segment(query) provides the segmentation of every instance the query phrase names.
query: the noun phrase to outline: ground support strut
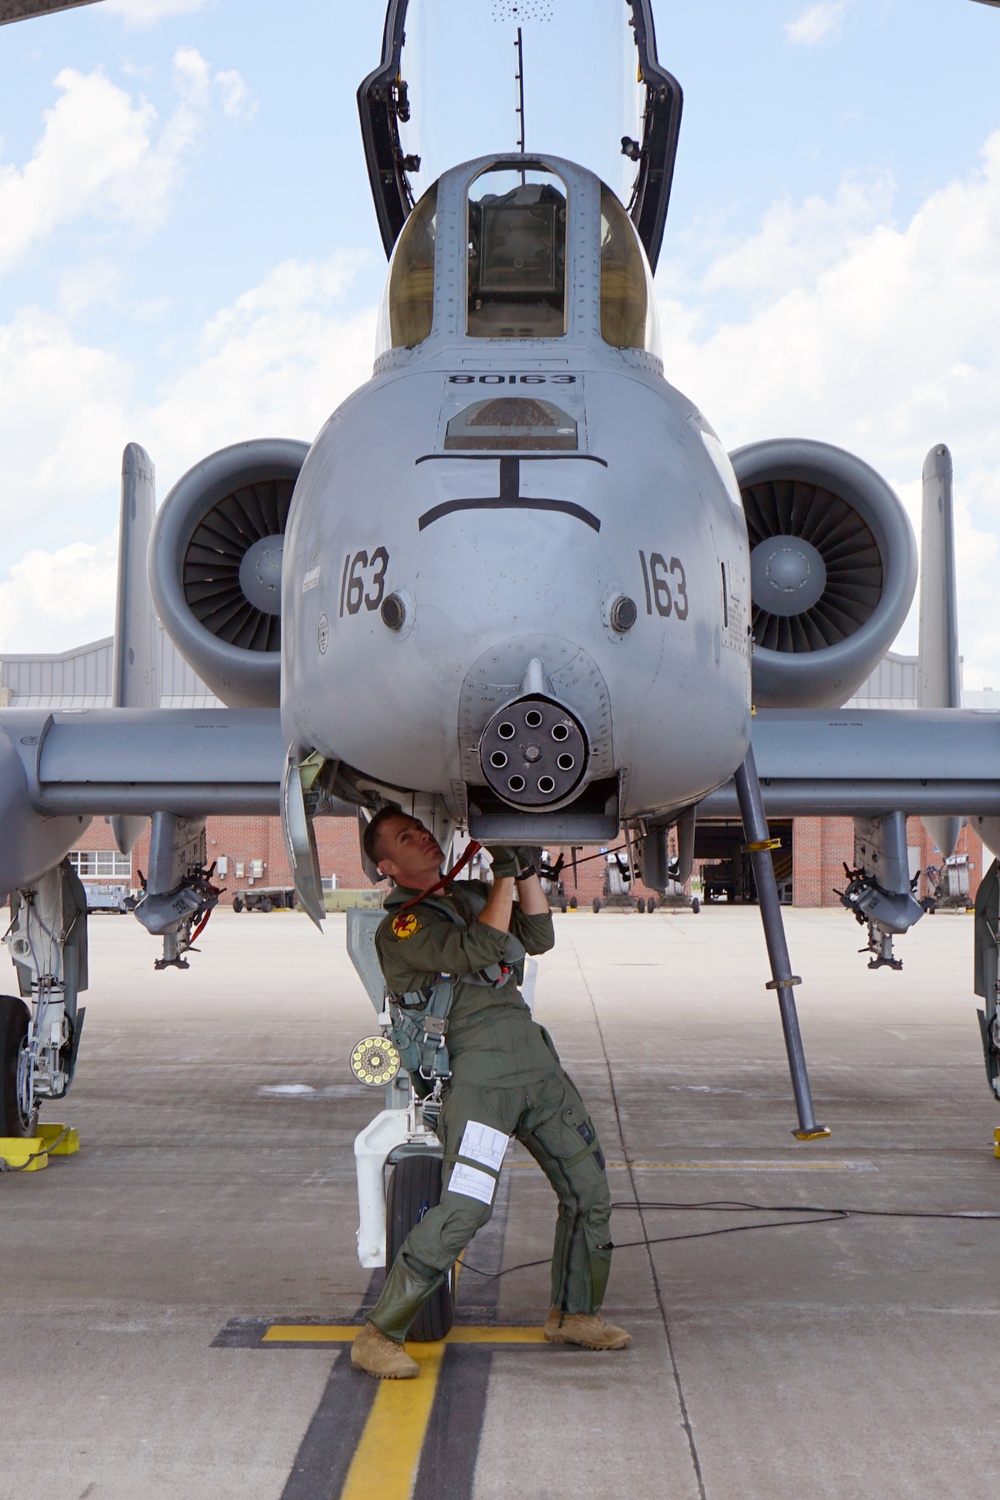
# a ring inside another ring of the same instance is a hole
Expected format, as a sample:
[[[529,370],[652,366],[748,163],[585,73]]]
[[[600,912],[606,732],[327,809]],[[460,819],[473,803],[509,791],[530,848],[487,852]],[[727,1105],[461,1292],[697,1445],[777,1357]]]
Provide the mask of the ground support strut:
[[[752,747],[735,775],[735,784],[754,875],[772,976],[768,987],[776,990],[800,1128],[793,1133],[801,1140],[829,1136],[829,1129],[818,1124],[815,1117],[793,990],[800,981],[791,969],[771,854],[771,844]]]

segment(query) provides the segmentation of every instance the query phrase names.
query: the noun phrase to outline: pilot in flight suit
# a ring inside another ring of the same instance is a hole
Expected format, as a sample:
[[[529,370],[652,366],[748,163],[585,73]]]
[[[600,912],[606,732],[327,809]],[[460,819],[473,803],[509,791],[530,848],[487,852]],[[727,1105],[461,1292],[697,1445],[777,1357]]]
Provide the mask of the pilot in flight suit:
[[[493,849],[493,885],[465,880],[440,889],[441,849],[427,829],[393,807],[378,812],[366,833],[366,849],[373,861],[396,882],[375,940],[393,1011],[416,1015],[443,976],[452,976],[446,1033],[449,1069],[437,1131],[443,1145],[443,1197],[409,1233],[389,1272],[382,1294],[356,1339],[351,1355],[355,1366],[379,1377],[406,1378],[419,1370],[402,1348],[406,1331],[474,1234],[490,1217],[503,1151],[511,1134],[523,1143],[548,1177],[560,1201],[552,1262],[551,1309],[544,1330],[548,1341],[606,1350],[627,1347],[630,1336],[598,1316],[611,1267],[610,1202],[603,1155],[583,1100],[562,1068],[548,1033],[533,1020],[517,986],[525,954],[546,952],[555,942],[548,904],[527,850]],[[511,900],[516,882],[520,904]]]

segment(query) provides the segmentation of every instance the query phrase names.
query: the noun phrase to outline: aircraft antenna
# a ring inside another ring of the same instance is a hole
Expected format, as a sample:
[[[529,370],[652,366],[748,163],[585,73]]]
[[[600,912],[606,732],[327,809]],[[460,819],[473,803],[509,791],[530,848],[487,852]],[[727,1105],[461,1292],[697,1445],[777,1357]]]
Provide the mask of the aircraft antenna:
[[[518,149],[521,155],[525,154],[524,97],[523,50],[522,28],[518,25],[517,29],[515,46],[517,51],[517,60],[518,66],[516,78],[518,85],[518,96],[519,100],[516,112],[519,117],[520,136],[518,142]],[[525,173],[523,169],[521,170],[522,187],[525,183]]]

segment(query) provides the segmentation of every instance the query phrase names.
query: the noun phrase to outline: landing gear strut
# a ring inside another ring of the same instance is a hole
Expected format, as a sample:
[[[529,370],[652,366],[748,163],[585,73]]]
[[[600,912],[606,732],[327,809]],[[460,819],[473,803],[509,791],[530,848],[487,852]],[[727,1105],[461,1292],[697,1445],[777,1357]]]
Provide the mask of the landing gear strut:
[[[63,862],[11,896],[12,924],[4,940],[15,964],[21,998],[0,995],[0,1133],[22,1137],[35,1134],[40,1100],[63,1098],[72,1082],[85,1012],[78,1002],[79,993],[87,988],[87,900],[80,880],[68,861]]]

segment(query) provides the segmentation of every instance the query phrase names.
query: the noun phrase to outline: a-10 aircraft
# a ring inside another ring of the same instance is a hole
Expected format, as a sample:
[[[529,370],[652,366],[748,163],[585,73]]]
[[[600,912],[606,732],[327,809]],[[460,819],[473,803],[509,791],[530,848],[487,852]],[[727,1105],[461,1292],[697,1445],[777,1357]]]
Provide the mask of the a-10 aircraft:
[[[663,236],[681,113],[681,87],[658,61],[649,0],[608,0],[608,20],[626,30],[639,78],[636,133],[620,140],[633,180],[623,199],[587,167],[524,146],[524,96],[519,147],[452,166],[418,197],[419,158],[407,149],[406,0],[389,0],[381,61],[358,90],[365,155],[389,268],[373,376],[334,412],[313,443],[257,439],[215,452],[182,476],[154,517],[153,466],[138,445],[125,450],[113,708],[85,713],[0,710],[0,891],[11,894],[10,947],[21,995],[0,997],[0,1136],[32,1134],[41,1101],[65,1095],[77,1063],[86,983],[86,900],[65,856],[91,817],[110,814],[123,853],[152,819],[150,870],[137,917],[164,941],[160,966],[183,958],[217,898],[206,856],[205,816],[281,812],[301,905],[319,922],[324,912],[312,823],[321,815],[364,817],[388,799],[426,821],[447,851],[455,835],[548,846],[604,846],[624,836],[630,860],[654,890],[690,876],[700,824],[739,814],[753,862],[803,1138],[825,1133],[812,1108],[764,816],[852,815],[857,855],[843,901],[867,929],[873,963],[894,962],[893,940],[922,916],[907,866],[905,816],[921,815],[946,856],[968,817],[991,850],[1000,850],[1000,716],[960,710],[949,453],[937,446],[925,465],[919,710],[842,709],[891,644],[909,609],[918,579],[915,539],[900,501],[862,458],[813,440],[765,439],[727,455],[707,416],[670,383],[659,352],[652,278]],[[988,1078],[1000,1095],[996,933],[1000,886],[995,865],[981,886],[976,965]],[[150,598],[171,639],[228,708],[166,711],[158,707]],[[514,34],[523,6],[499,5]]]

